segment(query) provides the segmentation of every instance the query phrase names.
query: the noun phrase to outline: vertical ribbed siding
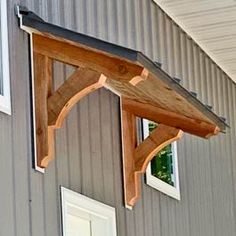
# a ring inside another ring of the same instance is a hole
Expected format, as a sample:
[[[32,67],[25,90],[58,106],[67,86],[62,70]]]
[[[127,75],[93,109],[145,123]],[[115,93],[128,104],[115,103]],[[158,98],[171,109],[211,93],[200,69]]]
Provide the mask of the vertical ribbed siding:
[[[100,0],[76,0],[70,1],[44,0],[26,0],[21,2],[46,20],[74,30],[142,51],[154,60],[161,62],[165,70],[171,75],[182,79],[181,83],[188,89],[196,92],[204,103],[212,105],[217,114],[226,116],[231,127],[226,133],[208,141],[187,135],[178,143],[178,149],[181,195],[181,202],[172,199],[147,186],[143,180],[142,189],[142,198],[131,212],[124,208],[123,196],[122,159],[119,111],[119,98],[107,90],[102,89],[82,99],[70,113],[60,130],[56,131],[56,157],[43,176],[31,168],[32,153],[30,96],[29,87],[28,36],[19,29],[13,11],[16,0],[8,1],[12,98],[13,117],[0,113],[0,161],[0,184],[1,188],[0,215],[0,235],[9,236],[53,236],[61,235],[60,200],[59,185],[64,186],[100,201],[116,207],[118,235],[126,236],[177,236],[188,235],[195,236],[202,235],[211,236],[234,235],[236,231],[235,227],[236,199],[236,161],[235,157],[236,127],[236,86],[170,18],[150,0]],[[54,65],[54,86],[58,87],[74,69],[64,66],[57,61]]]

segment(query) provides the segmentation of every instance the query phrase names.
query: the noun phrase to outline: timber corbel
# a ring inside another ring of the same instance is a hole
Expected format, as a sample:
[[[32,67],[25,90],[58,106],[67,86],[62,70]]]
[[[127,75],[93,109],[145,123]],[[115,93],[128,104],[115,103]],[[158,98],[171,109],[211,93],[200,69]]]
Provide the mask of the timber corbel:
[[[48,57],[34,52],[34,58],[35,102],[35,123],[36,129],[35,133],[36,137],[36,155],[37,166],[41,168],[47,167],[50,160],[52,160],[54,155],[54,129],[61,127],[63,121],[71,109],[80,99],[103,86],[107,78],[102,74],[93,70],[84,68],[79,68],[54,92],[52,92],[52,60]]]
[[[64,120],[73,106],[82,98],[92,92],[104,86],[116,92],[109,85],[113,80],[119,83],[129,84],[134,87],[138,85],[142,81],[148,80],[149,72],[146,68],[139,65],[135,65],[127,61],[124,61],[118,58],[109,58],[105,55],[101,54],[97,55],[97,52],[91,51],[84,48],[43,36],[34,34],[32,38],[34,66],[34,84],[35,90],[34,94],[35,98],[35,125],[36,147],[35,158],[36,166],[43,169],[47,167],[49,163],[53,158],[54,154],[54,130],[61,127]],[[52,91],[52,70],[53,60],[57,60],[63,63],[77,67],[75,71],[56,91]]]
[[[140,196],[141,191],[140,188],[141,184],[140,183],[141,174],[145,172],[148,165],[155,155],[165,147],[171,143],[181,138],[184,132],[179,129],[161,124],[142,142],[137,146],[136,123],[136,118],[134,114],[125,108],[122,102],[122,126],[123,148],[123,153],[124,157],[123,162],[124,169],[125,199],[126,206],[129,208],[132,208]]]

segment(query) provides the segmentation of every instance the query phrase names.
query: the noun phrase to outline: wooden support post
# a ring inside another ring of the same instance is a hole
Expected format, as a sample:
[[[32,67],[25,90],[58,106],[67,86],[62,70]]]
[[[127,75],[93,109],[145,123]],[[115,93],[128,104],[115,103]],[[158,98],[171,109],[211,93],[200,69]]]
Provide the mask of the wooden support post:
[[[135,116],[128,112],[122,109],[121,113],[122,121],[121,119],[122,127],[123,151],[123,165],[124,169],[123,171],[124,179],[125,203],[128,203],[127,207],[133,204],[129,204],[132,200],[134,197],[138,196],[140,191],[136,188],[136,184],[135,176],[133,173],[135,166],[134,151],[137,144],[136,125],[136,120]]]
[[[51,93],[52,71],[52,60],[46,56],[39,54],[34,52],[34,84],[35,92],[34,90],[35,96],[35,126],[36,144],[37,166],[41,166],[45,164],[43,164],[43,160],[50,159],[51,152],[49,151],[53,145],[52,130],[48,131],[48,120],[47,101],[48,97]]]
[[[122,102],[122,127],[123,149],[123,163],[124,167],[123,169],[124,181],[125,203],[128,208],[132,208],[140,196],[141,192],[140,183],[141,174],[145,172],[147,167],[149,163],[158,152],[171,143],[181,138],[183,133],[181,130],[175,128],[160,124],[158,126],[144,141],[137,146],[136,129],[136,118],[131,112],[126,110]]]

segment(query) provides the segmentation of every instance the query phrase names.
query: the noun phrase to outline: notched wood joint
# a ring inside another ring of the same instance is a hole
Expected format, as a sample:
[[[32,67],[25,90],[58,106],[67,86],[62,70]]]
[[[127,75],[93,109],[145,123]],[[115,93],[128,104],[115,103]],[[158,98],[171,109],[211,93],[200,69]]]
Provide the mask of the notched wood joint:
[[[134,77],[128,82],[133,85],[134,86],[135,86],[142,81],[144,81],[148,78],[149,72],[146,68],[144,68],[141,73],[141,74]]]

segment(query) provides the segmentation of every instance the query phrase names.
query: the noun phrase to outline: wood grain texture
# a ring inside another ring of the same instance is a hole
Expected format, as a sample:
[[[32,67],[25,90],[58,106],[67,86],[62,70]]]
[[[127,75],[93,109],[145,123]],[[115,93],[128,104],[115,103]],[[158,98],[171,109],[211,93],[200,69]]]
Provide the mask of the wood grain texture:
[[[135,185],[136,179],[135,181],[135,176],[133,173],[135,166],[134,151],[137,144],[136,127],[136,118],[133,114],[126,111],[122,109],[121,113],[122,133],[123,160],[123,164],[124,170],[123,168],[124,182],[124,186],[125,202],[127,206],[127,207],[135,205],[134,204],[134,202],[131,202],[134,197],[138,197],[139,193],[140,193],[140,189],[138,189],[137,190]],[[139,185],[138,184],[138,188],[141,186]]]
[[[48,110],[48,126],[58,127],[57,128],[61,127],[63,121],[71,109],[81,98],[98,89],[103,86],[106,80],[106,77],[100,73],[89,69],[79,68],[48,98],[48,104],[47,102]]]
[[[62,62],[68,64],[81,67],[86,67],[98,71],[102,73],[108,77],[112,77],[114,79],[121,79],[129,81],[134,77],[138,75],[141,75],[143,71],[143,67],[132,63],[128,61],[115,57],[110,56],[104,53],[87,48],[83,45],[72,43],[59,38],[55,39],[49,37],[49,35],[45,36],[39,35],[34,34],[33,40],[34,44],[34,50],[37,52]]]
[[[135,115],[139,117],[145,118],[150,120],[170,126],[178,128],[186,132],[187,133],[193,134],[204,138],[208,138],[212,136],[213,135],[217,135],[220,131],[220,129],[216,126],[210,123],[195,119],[192,119],[189,115],[189,113],[186,113],[185,116],[181,116],[180,114],[166,110],[162,108],[159,108],[150,104],[145,103],[129,99],[123,99],[123,109],[129,111]]]
[[[158,126],[146,139],[137,146],[136,127],[136,118],[133,114],[126,110],[124,110],[122,105],[122,125],[123,151],[124,181],[125,185],[124,188],[125,197],[125,201],[127,208],[132,208],[140,197],[141,193],[141,174],[145,173],[147,167],[149,163],[154,157],[158,152],[171,143],[181,138],[184,132],[175,128],[160,124]]]
[[[51,160],[54,158],[54,128],[60,128],[64,119],[72,108],[80,99],[99,88],[102,87],[106,80],[105,76],[95,71],[82,68],[77,69],[55,92],[52,92],[52,60],[46,56],[34,52],[34,67],[35,89],[35,106],[36,128],[36,137],[37,159],[37,167],[46,168]]]
[[[53,154],[49,151],[52,145],[52,131],[48,129],[48,118],[47,103],[47,99],[49,95],[49,91],[52,86],[48,84],[53,80],[51,79],[52,75],[52,60],[46,56],[39,54],[34,52],[34,71],[35,105],[35,120],[36,138],[37,160],[37,166],[44,166],[43,160],[49,159],[53,158],[49,155]]]
[[[174,141],[178,140],[182,137],[183,133],[181,130],[161,124],[160,123],[156,129],[141,143],[136,147],[134,155],[135,161],[135,166],[136,172],[144,173],[149,163],[157,153]]]

